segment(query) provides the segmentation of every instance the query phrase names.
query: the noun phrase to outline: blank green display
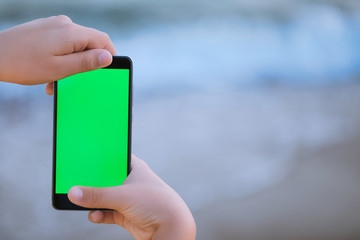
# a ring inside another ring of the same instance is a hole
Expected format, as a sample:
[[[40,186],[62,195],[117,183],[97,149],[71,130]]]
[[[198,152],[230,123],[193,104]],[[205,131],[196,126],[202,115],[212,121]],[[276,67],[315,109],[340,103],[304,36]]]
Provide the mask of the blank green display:
[[[75,185],[97,187],[105,187],[121,185],[127,176],[129,109],[129,69],[100,69],[94,71],[78,74],[58,81],[56,131],[56,159],[55,194],[67,194],[70,188]]]

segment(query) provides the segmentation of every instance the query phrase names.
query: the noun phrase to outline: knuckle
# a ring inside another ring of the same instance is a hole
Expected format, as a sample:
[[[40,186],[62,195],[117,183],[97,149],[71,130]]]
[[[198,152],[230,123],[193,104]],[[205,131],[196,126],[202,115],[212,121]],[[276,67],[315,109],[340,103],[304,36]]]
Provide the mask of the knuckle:
[[[91,192],[90,190],[90,194],[89,199],[91,204],[94,205],[98,205],[101,201],[101,192],[98,188],[94,188],[94,190],[93,188]]]
[[[101,32],[102,35],[105,40],[109,42],[110,41],[111,41],[110,37],[107,33],[103,32]]]
[[[57,61],[56,57],[55,59],[54,59],[48,63],[47,68],[48,80],[51,81],[55,81],[67,77],[67,73],[63,66],[62,66],[61,62]]]
[[[105,33],[103,33],[105,38],[109,40],[110,40],[110,38],[109,34],[104,32]]]
[[[62,30],[64,31],[66,36],[73,36],[71,35],[76,33],[74,28],[74,24],[71,23],[73,22],[61,22],[61,24],[59,25]]]
[[[59,16],[55,16],[56,20],[60,22],[72,22],[72,21],[68,16],[64,15],[57,15]]]
[[[136,162],[137,160],[139,164],[146,168],[149,168],[148,164],[143,160],[138,158],[135,159],[137,159]]]
[[[92,58],[91,59],[89,55],[84,55],[81,61],[81,68],[85,70],[91,70],[95,68],[95,64]]]
[[[69,34],[74,34],[74,31],[75,25],[71,20],[70,18],[65,15],[57,15],[59,16],[54,16],[49,19],[53,20],[51,21],[52,27],[61,31],[62,36],[73,36]]]

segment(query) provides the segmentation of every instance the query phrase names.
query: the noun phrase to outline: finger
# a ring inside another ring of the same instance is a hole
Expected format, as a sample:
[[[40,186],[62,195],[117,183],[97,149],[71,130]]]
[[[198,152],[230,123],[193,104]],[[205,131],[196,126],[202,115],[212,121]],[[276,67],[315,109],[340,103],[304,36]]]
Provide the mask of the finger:
[[[136,169],[141,168],[141,169],[149,166],[142,160],[133,154],[131,154],[131,167]]]
[[[154,181],[162,182],[161,184],[167,185],[157,174],[153,172],[146,162],[138,158],[133,154],[132,153],[131,164],[131,171],[129,175],[125,180],[123,186],[133,183],[138,182],[144,182],[142,183],[151,182],[156,182]]]
[[[63,22],[72,23],[72,22],[71,18],[65,15],[56,15],[58,16],[53,16],[45,18],[42,18],[38,20],[46,19],[50,21],[59,21]]]
[[[89,221],[90,221],[94,223],[103,223],[104,221],[104,215],[102,211],[91,211],[88,213],[88,217]]]
[[[105,67],[111,64],[112,60],[112,56],[110,52],[106,50],[100,49],[92,49],[94,50],[89,50],[81,52],[74,53],[62,56],[56,56],[56,61],[55,65],[58,72],[57,76],[61,76],[63,78],[79,73],[94,70]],[[58,80],[57,78],[53,80]]]
[[[122,186],[102,188],[90,187],[85,187],[75,186],[70,189],[68,195],[70,201],[77,205],[82,206],[88,208],[101,208],[118,210],[120,211],[126,207],[130,199],[127,196],[127,191],[123,191]]]
[[[152,170],[150,168],[146,162],[140,159],[133,154],[132,153],[131,162],[131,172],[136,172],[136,175],[139,177],[147,177],[150,173],[150,175],[154,174]]]
[[[102,211],[96,210],[98,211],[90,211],[88,215],[89,222],[90,221],[94,223],[111,224],[117,224],[123,227],[124,227],[124,217],[121,213],[117,212],[112,212]]]
[[[96,211],[90,211],[88,215],[88,219],[92,222],[94,223],[113,224],[117,224],[123,226],[124,218],[125,217],[121,214],[117,212],[100,211],[98,210]]]
[[[53,95],[53,82],[49,82],[51,83],[46,84],[46,86],[45,90],[48,95]]]
[[[79,27],[77,30],[78,34],[76,35],[80,37],[77,42],[82,44],[77,48],[84,49],[104,49],[109,51],[112,55],[116,55],[117,54],[112,42],[108,34],[105,33],[92,28],[84,27],[80,25],[77,26]]]
[[[113,218],[116,224],[117,224],[125,228],[124,222],[125,218],[124,215],[118,212],[113,212],[112,215],[113,213]]]

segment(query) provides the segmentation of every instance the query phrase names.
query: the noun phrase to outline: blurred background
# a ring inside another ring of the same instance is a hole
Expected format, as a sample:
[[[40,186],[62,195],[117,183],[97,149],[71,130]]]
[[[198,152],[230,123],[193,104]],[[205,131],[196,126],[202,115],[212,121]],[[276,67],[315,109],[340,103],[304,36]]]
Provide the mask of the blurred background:
[[[227,0],[220,1],[190,0],[85,0],[68,1],[52,0],[0,0],[0,31],[33,19],[62,14],[68,15],[76,23],[96,28],[109,33],[119,54],[132,57],[134,64],[134,99],[133,152],[148,163],[156,173],[177,191],[189,205],[197,222],[198,239],[240,239],[249,240],[276,239],[309,240],[360,239],[360,4],[358,0]],[[55,211],[51,206],[52,137],[52,97],[46,96],[43,86],[22,86],[0,82],[0,239],[131,239],[130,235],[118,226],[91,224],[87,219],[87,213]]]

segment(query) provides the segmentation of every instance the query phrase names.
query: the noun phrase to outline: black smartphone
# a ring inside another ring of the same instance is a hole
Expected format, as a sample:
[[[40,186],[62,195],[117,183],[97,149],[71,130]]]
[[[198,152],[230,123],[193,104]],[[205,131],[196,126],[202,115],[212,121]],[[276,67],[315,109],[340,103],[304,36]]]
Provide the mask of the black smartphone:
[[[130,172],[131,158],[132,99],[132,60],[128,57],[114,56],[112,64],[108,67],[71,76],[54,83],[54,122],[53,145],[53,174],[52,197],[53,207],[60,210],[90,210],[76,205],[70,202],[67,196],[69,189],[73,186],[107,187],[121,185]]]

